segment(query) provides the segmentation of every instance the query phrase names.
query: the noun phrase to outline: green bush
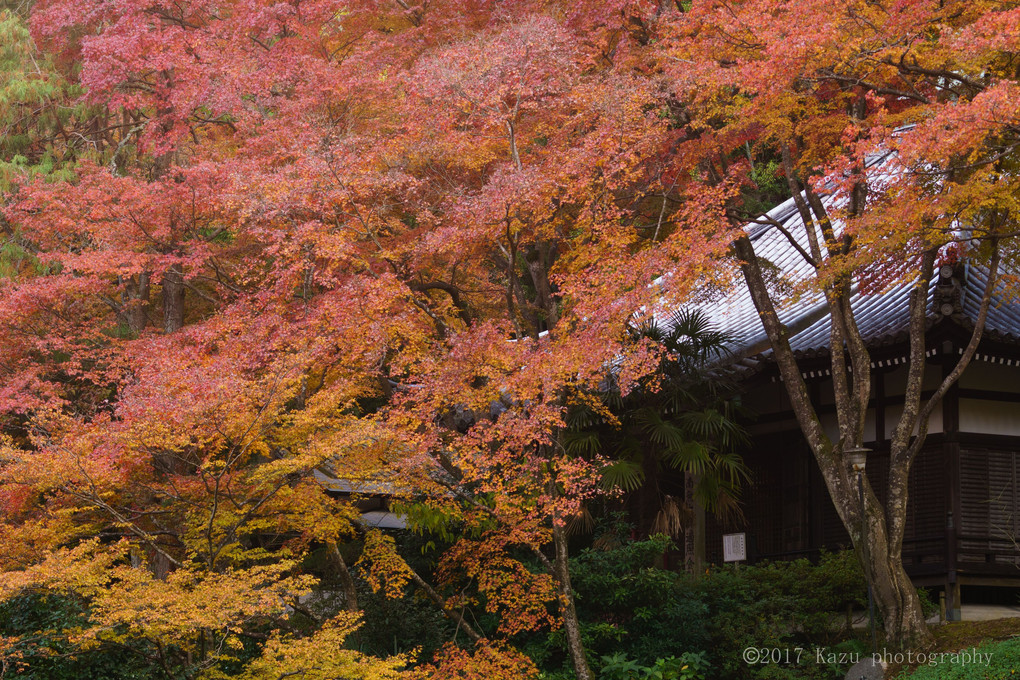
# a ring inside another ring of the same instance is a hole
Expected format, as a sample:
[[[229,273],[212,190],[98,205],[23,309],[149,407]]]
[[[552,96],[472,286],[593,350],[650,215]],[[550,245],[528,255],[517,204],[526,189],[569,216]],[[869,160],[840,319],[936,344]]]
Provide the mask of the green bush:
[[[590,549],[579,552],[571,561],[571,572],[583,637],[592,667],[602,672],[602,679],[644,678],[643,669],[655,668],[655,663],[688,654],[704,654],[706,678],[733,680],[842,680],[849,667],[845,664],[820,662],[814,650],[824,648],[836,659],[868,654],[871,642],[866,630],[853,628],[850,614],[867,608],[866,583],[853,552],[823,553],[817,563],[806,560],[713,568],[698,576],[661,569],[662,556],[672,545],[662,536],[631,542],[618,541],[611,549]],[[517,642],[551,678],[572,677],[562,630],[551,634],[522,637]],[[778,663],[746,663],[742,652],[748,648],[785,651]],[[796,649],[802,650],[798,664]]]
[[[833,651],[865,652],[869,646],[862,630],[853,631],[849,611],[866,608],[866,584],[852,552],[824,553],[817,564],[804,559],[751,566],[713,568],[698,576],[661,569],[662,556],[671,546],[669,539],[661,536],[642,541],[620,542],[611,549],[591,549],[579,552],[570,565],[584,641],[594,668],[602,668],[602,677],[644,677],[640,668],[652,669],[658,661],[687,654],[704,654],[706,677],[733,680],[767,678],[843,678],[847,668],[817,663],[813,650],[823,646]],[[551,677],[570,674],[562,631],[535,637],[518,642]],[[746,647],[787,649],[804,648],[801,663],[747,664],[742,653]]]
[[[81,649],[69,640],[65,632],[87,623],[89,611],[87,602],[75,596],[55,594],[36,594],[19,596],[0,603],[0,635],[20,638],[8,660],[5,679],[32,680],[143,680],[163,676],[154,661],[150,661],[138,650],[127,647],[102,646],[90,649]]]
[[[749,566],[716,568],[700,581],[702,597],[710,609],[710,632],[713,642],[713,663],[721,672],[721,677],[739,679],[764,678],[843,678],[847,667],[817,663],[813,650],[822,647],[838,652],[862,651],[863,643],[854,639],[850,611],[866,608],[866,583],[854,554],[846,551],[838,553],[823,553],[817,565],[805,559]],[[741,653],[747,648],[787,650],[780,663],[747,664]],[[804,649],[800,663],[796,662],[796,648]]]
[[[408,653],[416,650],[419,659],[428,659],[447,642],[455,639],[466,640],[465,634],[455,635],[456,627],[431,600],[427,599],[414,585],[408,585],[400,597],[392,597],[382,592],[374,592],[364,578],[360,566],[351,568],[359,608],[362,612],[362,626],[348,639],[348,644],[365,654],[382,657],[393,654]],[[305,604],[322,621],[344,610],[347,604],[335,564],[324,549],[320,548],[306,558],[305,568],[320,576],[319,587]],[[408,531],[395,532],[400,554],[416,572],[428,578],[435,570],[435,546],[423,537]],[[362,549],[361,542],[351,542],[340,547],[347,564],[356,564]],[[315,624],[310,620],[306,620],[310,630]]]
[[[700,600],[707,605],[709,613],[708,632],[712,639],[713,665],[721,671],[721,677],[737,679],[747,678],[842,677],[838,672],[812,661],[803,663],[747,664],[741,655],[745,648],[776,649],[834,647],[853,635],[849,611],[866,607],[866,584],[854,555],[849,552],[823,553],[817,566],[806,559],[749,566],[715,568],[698,581]]]
[[[703,653],[687,652],[679,658],[673,656],[663,659],[657,659],[652,666],[642,666],[621,653],[602,658],[603,664],[599,680],[705,680],[708,663]]]
[[[688,652],[696,652],[708,649],[709,639],[706,633],[707,609],[695,594],[694,579],[688,575],[665,570],[656,566],[671,543],[665,537],[656,537],[648,540],[624,543],[611,550],[590,549],[581,552],[571,560],[571,579],[584,641],[592,666],[599,669],[601,658],[622,655],[639,665],[650,666],[658,659],[667,659]],[[543,668],[552,673],[565,671],[571,667],[565,653],[566,646],[562,630],[548,635],[534,636],[521,641],[522,648]]]

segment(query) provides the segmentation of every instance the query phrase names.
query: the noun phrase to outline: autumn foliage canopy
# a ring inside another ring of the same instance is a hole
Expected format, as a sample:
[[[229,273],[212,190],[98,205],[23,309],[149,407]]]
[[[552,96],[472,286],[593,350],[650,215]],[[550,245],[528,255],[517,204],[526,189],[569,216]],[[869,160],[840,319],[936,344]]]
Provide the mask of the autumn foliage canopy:
[[[423,3],[398,0],[39,0],[29,9],[0,13],[0,126],[0,230],[0,601],[36,592],[64,592],[89,601],[89,622],[70,633],[79,647],[128,644],[192,677],[404,677],[426,662],[426,677],[524,678],[535,666],[506,642],[517,633],[569,624],[569,581],[555,535],[597,495],[601,458],[568,455],[561,442],[568,407],[593,401],[610,374],[623,393],[660,363],[656,348],[630,332],[643,316],[735,283],[731,245],[743,223],[788,194],[787,178],[812,186],[854,185],[874,148],[894,148],[898,171],[847,224],[860,246],[830,266],[872,272],[956,239],[964,222],[980,237],[1009,235],[1018,210],[1020,8],[1013,3],[912,0],[889,2],[433,0]],[[448,616],[478,603],[499,621],[468,647],[449,646],[430,660],[411,653],[379,658],[340,648],[359,624],[356,606],[295,622],[325,572],[359,570],[373,587],[398,594],[419,576],[349,502],[325,492],[337,480],[387,491],[420,526],[458,527],[428,586]],[[0,642],[8,667],[18,665],[18,639]],[[345,545],[363,546],[355,566]]]

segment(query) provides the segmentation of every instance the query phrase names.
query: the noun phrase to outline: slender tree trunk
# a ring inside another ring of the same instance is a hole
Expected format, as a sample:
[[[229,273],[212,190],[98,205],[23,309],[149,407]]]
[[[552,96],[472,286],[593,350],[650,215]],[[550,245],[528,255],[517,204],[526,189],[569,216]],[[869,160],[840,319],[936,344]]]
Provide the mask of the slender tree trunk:
[[[917,591],[903,567],[901,546],[891,539],[886,530],[887,524],[882,515],[882,508],[872,494],[866,497],[867,515],[869,519],[867,537],[868,553],[866,566],[869,570],[876,602],[888,639],[892,644],[903,647],[915,646],[926,647],[932,639],[924,618]],[[905,515],[905,499],[901,501],[894,499],[894,486],[890,480],[890,498],[887,504],[887,512],[894,511]],[[906,489],[905,483],[895,485],[896,489]],[[863,547],[863,542],[859,540],[854,543]],[[863,558],[859,547],[858,556]]]
[[[901,544],[891,539],[887,515],[906,515],[905,474],[902,483],[890,477],[889,499],[884,510],[866,479],[864,480],[866,525],[862,527],[861,508],[856,483],[848,485],[853,489],[848,493],[842,484],[835,493],[829,483],[834,474],[822,471],[838,514],[851,537],[855,552],[872,588],[878,616],[883,626],[889,646],[901,648],[910,647],[927,648],[933,640],[925,622],[916,589],[903,567]]]
[[[559,314],[553,294],[549,274],[555,255],[550,245],[546,242],[541,241],[536,244],[527,248],[525,253],[528,270],[536,292],[535,303],[538,313],[535,322],[536,328],[540,330],[543,320],[547,329],[551,330],[558,322]]]
[[[559,496],[559,491],[554,472],[548,480],[548,490],[553,502],[551,515],[554,556],[551,564],[540,549],[535,552],[552,574],[557,586],[559,597],[559,609],[563,622],[567,645],[577,680],[594,680],[594,676],[588,663],[575,604],[575,598],[571,582],[569,567],[569,545],[565,521],[555,504]],[[558,430],[557,435],[559,447],[563,449],[562,436],[564,431]]]
[[[183,271],[179,265],[173,265],[164,274],[162,282],[162,292],[164,312],[164,331],[169,334],[175,332],[183,327],[184,323],[185,299],[185,289],[183,281]]]
[[[355,583],[346,563],[341,554],[337,544],[334,540],[327,541],[327,546],[330,557],[336,566],[341,586],[345,599],[345,609],[350,612],[358,612],[359,608]]]
[[[133,277],[125,287],[123,311],[124,320],[133,334],[137,336],[142,332],[148,323],[149,300],[150,294],[150,274],[142,271],[137,278]]]
[[[467,622],[462,613],[448,606],[445,600],[415,571],[409,568],[412,580],[426,595],[434,603],[438,606],[445,616],[456,622],[459,628],[464,630],[467,635],[476,643],[480,641],[483,637]]]
[[[594,676],[588,664],[575,605],[575,599],[570,580],[569,565],[568,537],[564,526],[555,517],[552,526],[555,557],[553,563],[554,576],[558,585],[560,597],[560,609],[567,641],[568,651],[574,667],[577,680],[594,680]]]
[[[706,561],[706,513],[705,508],[697,499],[695,494],[692,494],[691,501],[693,513],[693,563],[695,574],[701,575],[705,567]],[[700,480],[700,475],[694,475],[693,480],[693,488],[696,488]]]
[[[884,623],[888,642],[894,646],[916,645],[926,647],[933,641],[925,624],[916,592],[902,565],[902,537],[890,536],[887,514],[895,529],[906,512],[906,477],[909,472],[909,462],[893,455],[890,462],[890,498],[884,510],[865,478],[865,505],[861,507],[856,482],[844,452],[861,444],[862,409],[866,408],[868,392],[862,393],[844,382],[836,388],[841,440],[837,445],[831,441],[821,424],[789,343],[789,332],[780,322],[750,241],[745,235],[734,243],[746,283],[767,335],[800,428],[813,452],[840,519],[850,535],[861,563],[868,571],[876,603]],[[852,319],[843,318],[850,312],[848,301],[828,295],[832,317],[833,337],[842,340]],[[833,373],[845,368],[845,361],[842,356],[833,359]],[[924,297],[921,304],[912,306],[912,313],[924,315]],[[849,337],[849,351],[854,352],[856,338]],[[915,372],[923,370],[923,353]],[[864,358],[851,355],[855,363],[867,359],[866,353]],[[868,548],[868,560],[863,559],[865,541]],[[866,518],[867,523],[862,532],[862,518]],[[834,384],[838,382],[844,375],[834,377]]]

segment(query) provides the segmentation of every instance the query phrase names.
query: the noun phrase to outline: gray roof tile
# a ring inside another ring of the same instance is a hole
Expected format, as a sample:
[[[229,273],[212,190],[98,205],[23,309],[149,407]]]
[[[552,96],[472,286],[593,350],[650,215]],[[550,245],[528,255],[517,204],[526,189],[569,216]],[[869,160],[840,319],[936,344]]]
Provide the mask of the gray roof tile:
[[[907,301],[911,284],[900,283],[877,293],[863,293],[854,286],[851,301],[862,336],[871,346],[879,346],[905,339],[908,325]],[[732,350],[737,357],[766,356],[772,352],[747,289],[740,281],[726,296],[701,307],[714,325],[734,337]],[[828,354],[830,319],[823,297],[818,292],[807,292],[798,296],[780,300],[776,306],[781,320],[792,332],[791,346],[800,357]],[[785,280],[795,286],[812,276],[813,269],[774,225],[750,224],[745,227],[760,258],[772,264]],[[1008,341],[1020,341],[1020,302],[998,294],[993,300],[986,324],[986,336]],[[952,315],[952,319],[960,325],[973,327],[989,271],[984,267],[965,264],[961,314]],[[766,213],[797,239],[803,249],[808,250],[805,227],[792,198]],[[891,154],[869,156],[869,180],[880,183],[890,177],[889,162]],[[929,324],[941,318],[932,301],[938,279],[937,271],[929,285]],[[843,200],[839,194],[830,193],[821,197],[827,208],[839,207]]]

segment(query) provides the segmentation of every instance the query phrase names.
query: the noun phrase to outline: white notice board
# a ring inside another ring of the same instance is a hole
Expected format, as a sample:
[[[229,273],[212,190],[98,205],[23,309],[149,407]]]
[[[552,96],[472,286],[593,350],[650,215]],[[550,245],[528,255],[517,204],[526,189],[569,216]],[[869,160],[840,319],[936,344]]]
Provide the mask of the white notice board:
[[[734,534],[727,534],[723,535],[723,556],[724,562],[729,562],[746,561],[746,546],[745,533],[736,533]]]

